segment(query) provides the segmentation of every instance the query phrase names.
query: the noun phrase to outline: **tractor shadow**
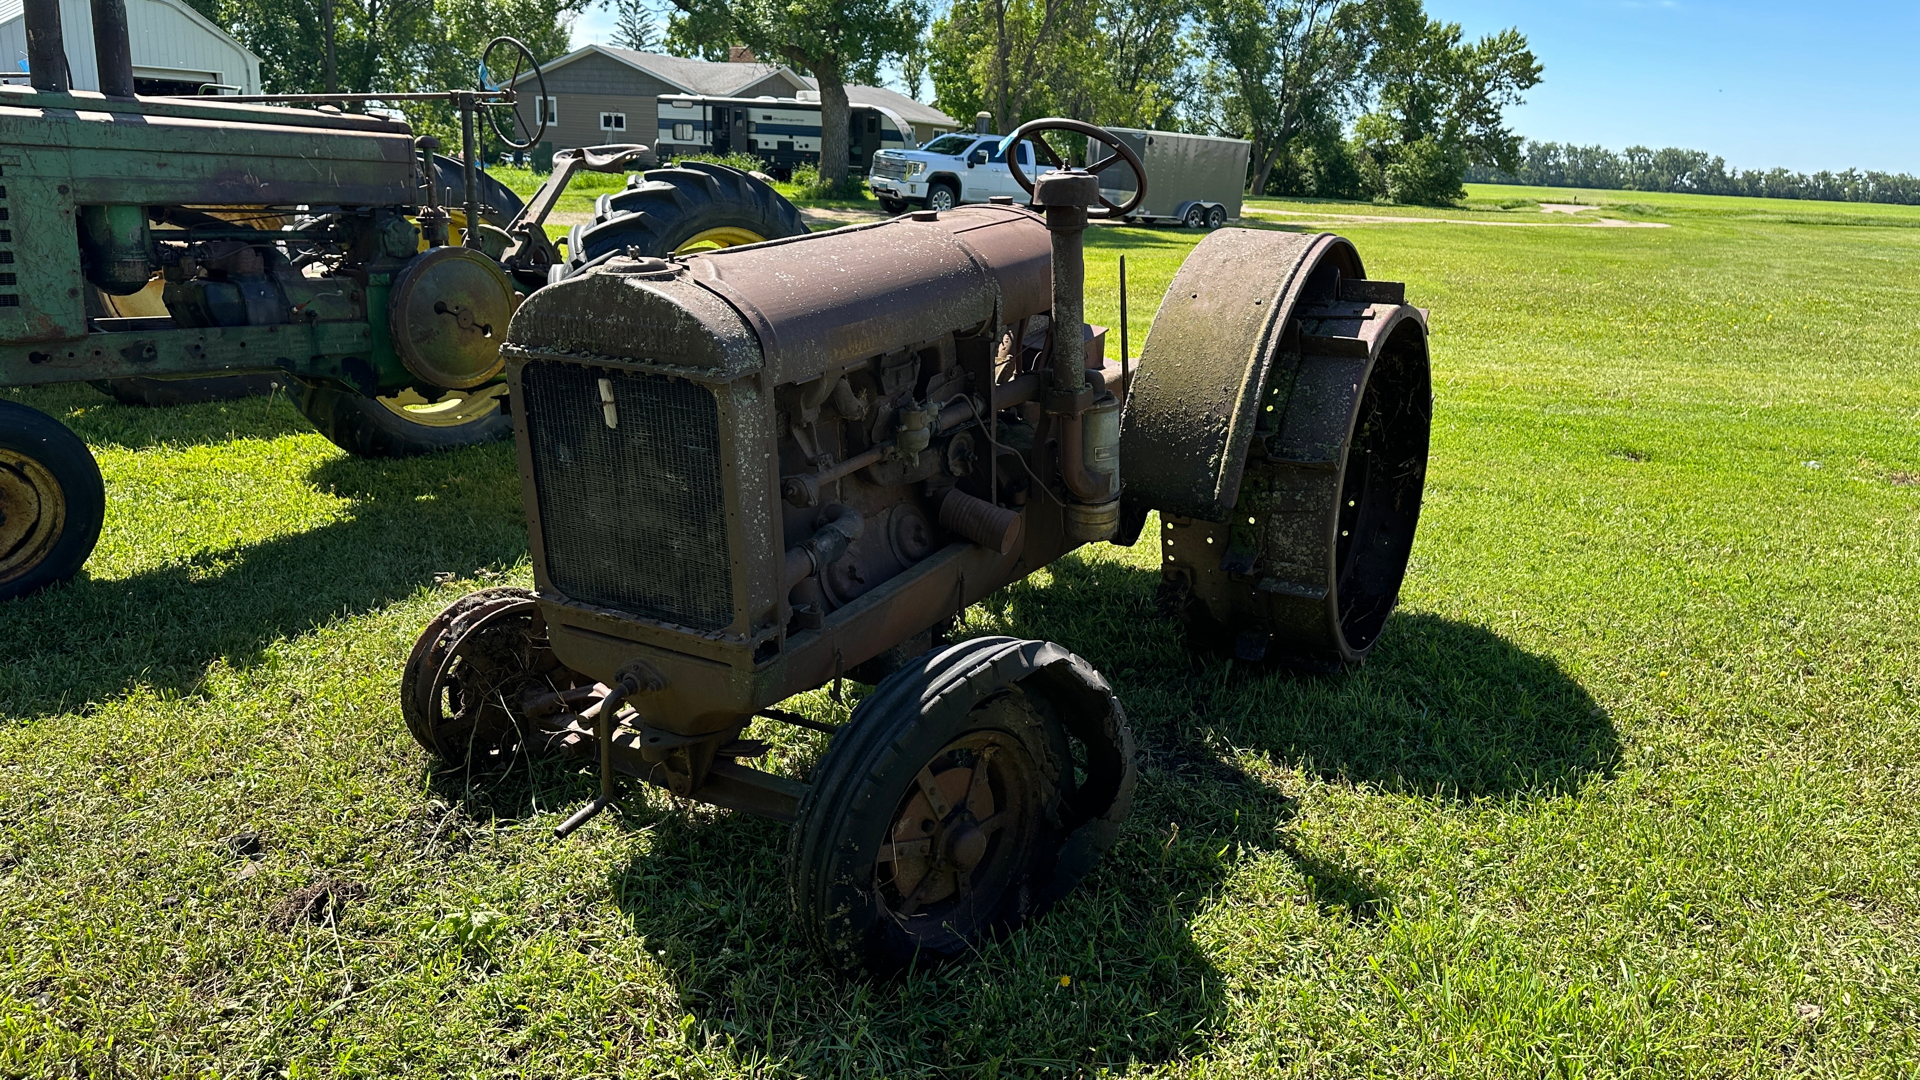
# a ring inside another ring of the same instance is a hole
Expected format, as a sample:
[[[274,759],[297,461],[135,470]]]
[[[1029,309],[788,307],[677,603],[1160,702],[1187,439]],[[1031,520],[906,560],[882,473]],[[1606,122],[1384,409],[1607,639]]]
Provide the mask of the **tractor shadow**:
[[[672,983],[703,1038],[729,1038],[744,1060],[776,1061],[781,1072],[857,1075],[1046,1068],[1072,1073],[1179,1061],[1202,1053],[1227,1014],[1226,979],[1194,936],[1195,920],[1233,896],[1235,877],[1262,865],[1290,870],[1303,918],[1370,924],[1395,903],[1372,870],[1299,833],[1290,773],[1453,804],[1485,798],[1558,799],[1610,774],[1619,755],[1617,736],[1603,709],[1551,659],[1523,649],[1485,628],[1420,613],[1397,614],[1366,667],[1331,678],[1258,671],[1187,653],[1180,629],[1155,611],[1156,573],[1097,558],[1070,557],[1036,580],[1012,585],[972,610],[966,633],[1006,633],[1059,640],[1106,673],[1128,710],[1142,770],[1129,827],[1095,874],[1053,912],[962,962],[881,981],[823,970],[790,919],[784,872],[785,825],[656,799],[622,819],[639,852],[610,874],[609,889]]]
[[[349,616],[364,614],[432,587],[439,572],[462,578],[509,569],[525,558],[527,543],[511,446],[488,446],[396,462],[333,457],[311,471],[309,483],[349,500],[343,516],[325,525],[254,544],[202,552],[119,579],[92,578],[85,569],[72,583],[0,605],[0,694],[5,720],[17,722],[76,709],[144,686],[161,695],[196,694],[215,663],[242,668],[260,663],[274,643]],[[208,409],[201,406],[150,411],[175,413]]]
[[[269,440],[283,436],[314,433],[313,425],[298,411],[284,389],[264,395],[213,403],[162,407],[126,405],[82,382],[22,391],[1,391],[9,398],[47,413],[71,429],[96,450],[141,450],[162,446],[181,447],[221,443],[242,438]]]

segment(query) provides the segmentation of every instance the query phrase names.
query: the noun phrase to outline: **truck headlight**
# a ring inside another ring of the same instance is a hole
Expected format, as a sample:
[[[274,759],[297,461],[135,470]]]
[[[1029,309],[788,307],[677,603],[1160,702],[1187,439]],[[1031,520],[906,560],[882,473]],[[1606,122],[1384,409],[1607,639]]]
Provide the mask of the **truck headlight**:
[[[927,163],[922,161],[908,162],[906,175],[910,177],[918,176],[925,172],[927,168]]]

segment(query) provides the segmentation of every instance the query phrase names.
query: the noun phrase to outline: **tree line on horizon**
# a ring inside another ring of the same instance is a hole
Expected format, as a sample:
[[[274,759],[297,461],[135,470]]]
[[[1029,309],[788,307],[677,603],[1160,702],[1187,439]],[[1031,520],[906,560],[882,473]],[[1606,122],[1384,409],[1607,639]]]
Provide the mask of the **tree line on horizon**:
[[[1603,147],[1528,140],[1524,145],[1513,168],[1479,164],[1468,171],[1468,181],[1535,186],[1683,193],[1913,205],[1920,205],[1920,176],[1866,170],[1820,171],[1809,175],[1780,168],[1765,170],[1730,170],[1723,158],[1696,149],[1629,147],[1619,154]]]

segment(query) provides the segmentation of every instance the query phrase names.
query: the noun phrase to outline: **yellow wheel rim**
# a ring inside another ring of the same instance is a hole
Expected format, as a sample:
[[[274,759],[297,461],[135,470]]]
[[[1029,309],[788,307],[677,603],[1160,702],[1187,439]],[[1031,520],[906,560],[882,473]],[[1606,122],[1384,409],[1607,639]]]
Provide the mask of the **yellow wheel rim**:
[[[29,572],[49,555],[62,533],[66,511],[65,494],[57,480],[39,461],[12,451],[0,450],[0,582],[12,580]]]
[[[508,391],[504,384],[496,384],[465,391],[450,391],[438,401],[430,401],[412,389],[375,399],[383,406],[412,423],[439,428],[453,428],[485,420],[498,412]]]
[[[764,242],[765,237],[748,229],[736,227],[720,227],[700,232],[676,248],[672,254],[680,255],[703,251]]]

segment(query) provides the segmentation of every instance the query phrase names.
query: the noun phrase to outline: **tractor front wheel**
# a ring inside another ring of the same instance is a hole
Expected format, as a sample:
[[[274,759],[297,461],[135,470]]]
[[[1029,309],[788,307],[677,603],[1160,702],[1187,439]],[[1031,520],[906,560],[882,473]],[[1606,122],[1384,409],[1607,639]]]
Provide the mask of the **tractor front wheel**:
[[[449,391],[433,402],[408,389],[383,397],[368,397],[344,388],[321,386],[303,387],[295,399],[300,411],[332,442],[358,457],[397,458],[494,442],[511,437],[512,423],[504,407],[506,387],[496,384],[465,391]]]
[[[1136,772],[1124,714],[1104,680],[1085,661],[1049,642],[992,637],[969,640],[923,657],[884,680],[858,707],[817,768],[791,834],[788,861],[793,902],[802,929],[833,963],[887,973],[916,962],[949,960],[1042,914],[1071,889],[1112,843],[1129,809]]]
[[[86,444],[62,424],[42,412],[14,402],[0,400],[0,600],[9,600],[73,578],[96,545],[104,517],[104,485],[97,465]]]

